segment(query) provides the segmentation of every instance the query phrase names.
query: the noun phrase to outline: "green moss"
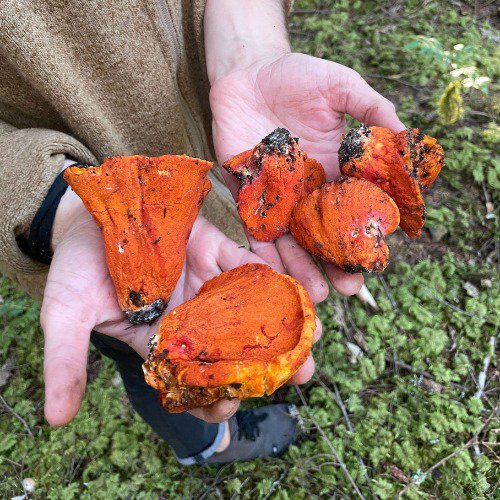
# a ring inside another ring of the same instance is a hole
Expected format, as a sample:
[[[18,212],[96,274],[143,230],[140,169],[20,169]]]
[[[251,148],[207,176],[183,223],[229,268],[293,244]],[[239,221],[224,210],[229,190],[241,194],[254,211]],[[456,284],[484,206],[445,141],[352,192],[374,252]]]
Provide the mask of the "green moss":
[[[406,485],[393,475],[393,465],[414,483],[407,498],[492,498],[498,479],[498,465],[489,447],[481,444],[479,456],[469,447],[429,474],[424,473],[432,466],[465,445],[491,413],[499,388],[491,374],[498,361],[492,357],[486,397],[477,400],[475,381],[490,350],[489,339],[498,332],[500,298],[494,251],[496,218],[486,218],[484,191],[497,207],[499,162],[493,158],[498,136],[493,83],[488,95],[475,88],[463,94],[463,116],[452,126],[437,122],[438,100],[452,77],[446,57],[458,43],[475,49],[467,55],[482,74],[494,81],[499,75],[493,28],[464,15],[450,2],[410,0],[406,2],[342,0],[338,2],[296,0],[296,9],[325,9],[331,12],[293,16],[290,22],[296,49],[328,58],[357,69],[379,91],[397,102],[403,121],[439,138],[446,151],[447,167],[427,196],[429,229],[445,228],[446,236],[437,244],[423,238],[412,242],[412,248],[423,247],[427,257],[419,262],[410,253],[406,263],[395,249],[392,256],[401,259],[384,274],[386,288],[378,277],[368,277],[367,284],[379,306],[378,312],[366,308],[355,298],[344,299],[336,295],[317,308],[324,325],[324,336],[314,348],[318,369],[314,379],[301,389],[309,408],[305,408],[294,388],[280,390],[276,398],[298,403],[307,433],[281,460],[263,460],[224,467],[180,468],[166,446],[157,439],[129,407],[122,387],[113,385],[114,365],[92,353],[94,377],[88,386],[82,410],[70,425],[53,431],[43,421],[42,338],[38,323],[38,307],[4,279],[0,284],[0,366],[9,358],[16,365],[6,386],[2,387],[2,397],[30,428],[32,438],[21,421],[2,407],[0,413],[0,498],[22,494],[20,479],[31,476],[37,483],[35,498],[127,498],[198,497],[299,499],[334,496],[352,498],[355,492],[332,452],[333,447],[365,497],[393,498]],[[428,55],[407,46],[420,35],[438,41]],[[479,439],[489,444],[498,440],[498,422],[492,422]],[[337,388],[349,417],[349,426],[335,396]],[[467,295],[466,281],[477,287],[477,296]],[[353,357],[349,344],[361,346],[361,355]]]
[[[309,432],[307,440],[291,448],[283,460],[264,460],[226,467],[221,479],[216,468],[180,468],[168,451],[129,408],[122,387],[113,387],[114,367],[106,360],[97,378],[91,382],[81,411],[69,426],[52,431],[43,421],[41,404],[43,395],[40,374],[41,337],[32,315],[31,302],[18,293],[4,279],[1,289],[6,310],[4,325],[12,325],[11,318],[17,319],[19,329],[10,352],[17,367],[3,395],[16,413],[26,420],[34,436],[28,437],[24,426],[17,418],[5,413],[0,422],[0,451],[5,460],[0,463],[0,473],[6,477],[0,488],[4,496],[20,492],[18,473],[36,479],[39,495],[50,498],[128,498],[155,498],[159,495],[189,496],[201,494],[207,487],[217,487],[229,495],[248,492],[264,497],[274,486],[279,499],[294,491],[293,499],[312,493],[318,496],[336,491],[352,494],[349,484],[331,454],[331,443],[366,496],[376,494],[389,497],[404,486],[388,473],[388,464],[394,464],[410,478],[423,471],[467,442],[491,410],[487,402],[473,397],[477,389],[470,375],[480,373],[490,337],[497,330],[500,301],[497,284],[492,288],[478,287],[479,297],[469,297],[461,284],[476,272],[475,267],[447,255],[442,263],[425,260],[413,267],[400,262],[385,276],[397,309],[392,309],[381,281],[374,277],[368,279],[367,284],[379,304],[386,304],[377,312],[369,312],[354,298],[345,301],[336,295],[318,309],[325,325],[325,334],[315,349],[319,367],[314,381],[304,393],[310,408],[300,408]],[[454,457],[435,475],[425,477],[418,491],[447,497],[451,494],[464,498],[473,491],[480,496],[494,487],[494,468],[486,450],[477,459],[467,450]],[[353,365],[346,342],[356,333],[365,348]],[[340,392],[354,430],[350,432],[334,394],[335,385]],[[288,400],[298,402],[294,390],[289,389]],[[317,432],[316,425],[322,428],[328,441]],[[493,441],[497,438],[491,431],[486,439]],[[352,325],[345,321],[347,313],[351,315]],[[367,471],[371,478],[370,487],[365,480]],[[282,476],[281,485],[272,486]]]

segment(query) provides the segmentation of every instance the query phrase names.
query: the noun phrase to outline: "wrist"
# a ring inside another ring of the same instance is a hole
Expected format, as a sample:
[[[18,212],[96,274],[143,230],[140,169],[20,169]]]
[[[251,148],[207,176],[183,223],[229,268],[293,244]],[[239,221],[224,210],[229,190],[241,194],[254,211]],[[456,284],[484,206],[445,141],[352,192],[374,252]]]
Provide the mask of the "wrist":
[[[59,203],[55,216],[52,230],[51,243],[52,253],[57,247],[67,233],[70,228],[75,227],[79,222],[88,220],[89,215],[82,201],[74,191],[68,186]],[[66,159],[63,166],[62,171],[72,165],[76,164],[75,160]]]
[[[205,12],[205,40],[208,76],[212,85],[219,79],[233,72],[250,67],[259,62],[264,64],[291,52],[286,26],[286,18],[282,0],[253,0],[249,2],[242,0],[208,0]]]
[[[62,197],[55,215],[52,233],[51,242],[52,251],[54,252],[57,247],[69,230],[79,224],[80,221],[88,221],[89,215],[81,199],[69,187]]]
[[[253,67],[260,67],[272,62],[291,52],[290,47],[277,44],[273,45],[260,46],[257,44],[253,44],[239,40],[233,40],[233,49],[230,57],[218,62],[211,69],[207,66],[210,84],[213,85],[220,79],[234,72]]]

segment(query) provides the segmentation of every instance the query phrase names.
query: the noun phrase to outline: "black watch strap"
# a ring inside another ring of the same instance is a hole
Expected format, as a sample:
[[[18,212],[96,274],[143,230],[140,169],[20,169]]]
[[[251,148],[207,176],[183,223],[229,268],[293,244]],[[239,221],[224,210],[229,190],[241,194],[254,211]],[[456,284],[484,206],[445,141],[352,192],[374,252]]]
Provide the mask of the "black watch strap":
[[[57,209],[62,197],[66,191],[68,185],[63,176],[64,172],[63,170],[56,178],[50,187],[46,196],[35,216],[31,224],[28,239],[24,238],[18,237],[17,242],[22,251],[36,261],[49,265],[52,260],[52,251],[51,244],[52,230]],[[89,165],[77,163],[71,166],[87,166]]]

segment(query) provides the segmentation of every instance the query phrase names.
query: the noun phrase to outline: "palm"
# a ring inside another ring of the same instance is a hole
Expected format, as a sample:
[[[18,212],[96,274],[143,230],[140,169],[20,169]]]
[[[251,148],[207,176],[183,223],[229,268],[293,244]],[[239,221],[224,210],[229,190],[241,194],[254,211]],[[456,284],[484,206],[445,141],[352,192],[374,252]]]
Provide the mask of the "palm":
[[[300,138],[301,145],[306,152],[324,165],[330,179],[336,175],[336,156],[345,127],[345,122],[341,95],[332,97],[328,90],[332,83],[327,66],[334,65],[338,69],[337,82],[332,82],[338,89],[349,76],[349,70],[342,66],[299,54],[291,54],[262,67],[241,70],[219,80],[212,89],[211,98],[214,121],[214,135],[216,150],[220,159],[224,160],[256,143],[275,128],[281,126],[290,130],[292,134]]]
[[[56,250],[47,281],[41,313],[41,322],[45,331],[59,331],[65,328],[70,330],[86,331],[88,326],[105,325],[110,328],[124,323],[123,314],[119,308],[112,282],[105,263],[103,245],[98,228],[86,213],[68,232]],[[65,352],[66,345],[57,338],[46,337],[45,353],[59,358],[59,351]],[[88,345],[88,335],[82,333],[81,335],[75,335],[69,340],[76,349],[86,349]]]
[[[125,341],[143,357],[147,355],[149,338],[156,332],[157,324],[150,326],[132,326],[126,321],[117,301],[115,289],[106,266],[104,248],[100,232],[88,213],[84,213],[80,219],[70,228],[56,249],[47,281],[41,315],[41,321],[45,336],[46,415],[50,423],[57,426],[71,419],[77,411],[85,388],[86,372],[86,360],[91,329]],[[188,243],[183,271],[169,304],[169,310],[193,297],[204,282],[224,271],[247,262],[261,262],[258,257],[227,238],[207,221],[200,217],[195,223]],[[219,420],[218,414],[226,415],[228,405],[223,404],[204,412],[198,411],[197,416]],[[235,402],[228,406],[235,410]]]
[[[182,274],[169,303],[168,310],[192,298],[204,283],[222,272],[250,262],[262,262],[256,255],[241,247],[226,237],[216,228],[203,218],[199,217],[195,223],[187,246],[185,263]]]
[[[373,90],[356,72],[339,64],[300,54],[288,54],[272,61],[260,61],[247,68],[233,72],[219,79],[213,84],[210,97],[213,119],[214,144],[219,161],[223,162],[235,154],[251,148],[265,136],[278,126],[287,128],[299,139],[302,147],[309,155],[322,163],[325,168],[328,180],[334,180],[339,174],[337,154],[345,127],[345,114],[349,113],[355,118],[368,124],[384,126],[397,130],[404,128],[396,115],[392,104]],[[305,286],[314,301],[325,300],[328,288],[323,277],[308,254],[298,246],[290,235],[284,235],[273,244],[261,243],[249,238],[253,250],[278,270],[286,269]],[[362,284],[362,277],[358,275],[347,275],[330,264],[325,264],[324,268],[332,284],[339,292],[349,295],[357,292]],[[230,176],[226,175],[229,187],[235,194],[238,183]]]
[[[283,56],[271,62],[257,63],[248,68],[231,73],[215,82],[211,91],[211,104],[214,118],[213,125],[215,146],[219,160],[224,161],[229,157],[252,146],[278,126],[286,127],[301,140],[301,145],[306,152],[324,165],[329,179],[338,175],[338,165],[337,154],[345,127],[345,113],[365,123],[387,127],[399,132],[404,126],[397,117],[393,105],[374,90],[354,71],[340,64],[301,54],[294,53]]]

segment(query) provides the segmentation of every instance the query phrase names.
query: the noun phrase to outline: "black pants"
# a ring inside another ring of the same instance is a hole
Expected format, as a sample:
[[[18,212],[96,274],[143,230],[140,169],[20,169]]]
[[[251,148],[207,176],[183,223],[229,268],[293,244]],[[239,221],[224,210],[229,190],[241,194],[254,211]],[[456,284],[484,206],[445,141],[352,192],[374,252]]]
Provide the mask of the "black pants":
[[[207,423],[185,412],[174,414],[166,412],[162,407],[158,399],[158,392],[145,383],[142,367],[143,360],[133,349],[126,344],[116,339],[99,333],[93,332],[91,336],[91,342],[102,354],[114,360],[122,379],[131,404],[139,414],[161,438],[169,444],[178,460],[183,464],[201,463],[215,452],[224,434],[224,424],[213,424]]]

